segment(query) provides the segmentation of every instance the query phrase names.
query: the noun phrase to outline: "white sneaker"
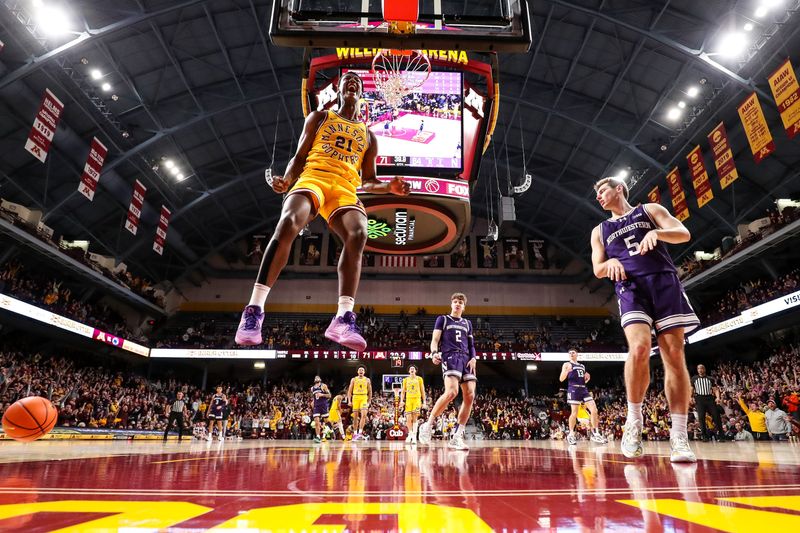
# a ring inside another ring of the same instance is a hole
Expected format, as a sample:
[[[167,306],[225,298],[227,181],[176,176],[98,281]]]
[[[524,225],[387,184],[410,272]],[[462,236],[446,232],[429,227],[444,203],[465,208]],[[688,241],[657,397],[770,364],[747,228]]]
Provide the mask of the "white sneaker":
[[[566,439],[569,445],[572,446],[577,445],[577,439],[574,434],[575,433],[571,432],[567,434],[567,438]]]
[[[624,456],[628,458],[636,458],[642,456],[643,452],[642,435],[642,422],[638,420],[628,419],[624,427],[623,434],[621,441],[621,450]]]
[[[590,440],[593,442],[600,444],[605,444],[608,442],[607,440],[602,434],[593,432],[590,435]]]
[[[429,423],[424,423],[419,426],[419,434],[418,439],[420,444],[427,445],[431,445],[432,435],[432,429]]]
[[[470,449],[465,443],[462,435],[456,435],[448,442],[448,447],[452,449],[466,451]]]
[[[222,442],[226,439],[225,438],[223,435],[219,435],[218,438],[219,441]]]
[[[411,433],[409,433],[405,440],[405,443],[411,443],[412,441],[412,437]]]
[[[674,463],[697,463],[697,458],[689,446],[687,437],[682,435],[670,438],[670,444],[671,450],[670,461]]]
[[[205,440],[209,441],[209,442],[213,440],[213,436],[211,434],[207,434],[205,437]]]

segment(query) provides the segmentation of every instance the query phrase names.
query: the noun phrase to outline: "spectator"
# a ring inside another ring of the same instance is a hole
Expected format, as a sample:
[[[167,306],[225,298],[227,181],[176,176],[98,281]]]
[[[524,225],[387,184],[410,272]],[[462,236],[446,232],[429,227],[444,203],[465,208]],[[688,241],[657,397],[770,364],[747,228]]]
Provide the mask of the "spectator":
[[[765,414],[767,429],[772,440],[779,441],[788,440],[788,436],[790,428],[789,419],[788,415],[785,412],[778,408],[774,399],[770,398],[768,401],[768,409]]]

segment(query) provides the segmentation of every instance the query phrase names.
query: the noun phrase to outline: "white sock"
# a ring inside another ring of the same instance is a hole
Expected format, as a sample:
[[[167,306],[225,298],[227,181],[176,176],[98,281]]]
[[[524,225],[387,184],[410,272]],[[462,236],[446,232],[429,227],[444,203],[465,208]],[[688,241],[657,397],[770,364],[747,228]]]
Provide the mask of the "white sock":
[[[347,312],[353,311],[355,301],[353,297],[349,296],[340,296],[338,302],[337,317],[341,317]]]
[[[465,429],[465,425],[459,424],[457,424],[457,427],[455,431],[455,437],[462,437]]]
[[[688,438],[687,429],[687,424],[688,414],[674,414],[670,413],[671,419],[670,438],[674,438],[680,436]]]
[[[412,425],[411,434],[413,438],[416,438],[419,422],[417,421],[415,421]]]
[[[263,312],[266,301],[268,295],[270,291],[270,287],[259,283],[255,283],[251,296],[250,301],[247,305],[256,305],[260,307]]]
[[[639,422],[643,422],[642,409],[642,403],[633,403],[628,400],[627,416],[627,420],[638,420]]]
[[[338,423],[338,428],[342,437],[343,439],[345,435],[345,431],[341,422]]]

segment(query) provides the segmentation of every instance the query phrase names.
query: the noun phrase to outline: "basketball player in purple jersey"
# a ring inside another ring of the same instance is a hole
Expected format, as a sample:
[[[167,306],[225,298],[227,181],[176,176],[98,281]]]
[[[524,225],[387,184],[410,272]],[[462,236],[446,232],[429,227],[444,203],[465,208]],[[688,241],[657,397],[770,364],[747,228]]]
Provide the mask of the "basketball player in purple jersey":
[[[689,242],[690,232],[661,205],[652,203],[632,207],[628,202],[628,189],[624,182],[615,178],[604,178],[595,184],[596,197],[602,208],[611,212],[613,216],[594,228],[591,237],[593,270],[598,278],[608,278],[615,283],[622,324],[629,348],[628,357],[625,364],[625,377],[628,405],[627,418],[620,447],[625,457],[634,458],[643,455],[642,436],[642,403],[650,382],[649,361],[652,344],[650,329],[654,329],[665,371],[665,392],[671,413],[670,445],[672,462],[696,462],[696,457],[688,445],[687,418],[690,395],[690,385],[684,350],[684,334],[699,327],[699,322],[685,294],[665,243],[676,244]]]
[[[451,296],[451,315],[442,315],[438,317],[434,327],[430,349],[434,364],[442,363],[445,390],[432,409],[427,420],[419,428],[419,444],[430,445],[435,421],[458,395],[460,385],[462,395],[462,404],[459,410],[456,428],[448,446],[457,450],[468,450],[463,438],[464,431],[470,416],[475,395],[477,358],[474,344],[472,323],[462,316],[467,300],[463,293],[456,293]]]
[[[313,398],[312,407],[312,414],[315,426],[315,434],[314,443],[321,443],[321,425],[322,419],[327,418],[329,414],[329,406],[328,402],[331,397],[331,394],[327,386],[321,380],[321,376],[315,376],[314,380],[314,384],[311,389],[311,393]]]
[[[359,333],[353,309],[361,272],[362,256],[367,239],[367,214],[356,193],[359,186],[367,193],[407,196],[411,186],[397,176],[390,182],[381,182],[376,176],[377,137],[358,118],[363,82],[357,74],[349,71],[341,76],[338,85],[338,110],[312,111],[305,122],[296,153],[287,166],[285,176],[275,176],[271,184],[275,193],[286,193],[279,222],[265,250],[248,305],[244,309],[235,337],[236,345],[257,345],[262,343],[261,331],[264,318],[264,307],[270,291],[287,262],[293,242],[300,231],[320,215],[327,221],[329,227],[344,243],[338,266],[339,288],[338,310],[324,334],[326,338],[357,351],[364,351],[367,343]]]
[[[569,431],[567,439],[569,445],[577,445],[577,440],[575,433],[575,428],[579,407],[583,402],[590,413],[592,432],[589,440],[604,445],[607,441],[601,434],[599,430],[599,418],[596,404],[586,386],[590,378],[590,375],[583,364],[578,362],[578,352],[572,348],[569,352],[570,361],[563,364],[559,380],[563,382],[567,379],[567,401],[571,409],[569,420]]]

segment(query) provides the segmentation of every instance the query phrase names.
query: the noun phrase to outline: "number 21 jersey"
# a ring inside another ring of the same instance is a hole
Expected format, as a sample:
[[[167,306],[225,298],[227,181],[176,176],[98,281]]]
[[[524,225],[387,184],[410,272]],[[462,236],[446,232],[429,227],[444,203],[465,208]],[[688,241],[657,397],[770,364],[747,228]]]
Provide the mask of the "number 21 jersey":
[[[644,255],[640,255],[640,244],[648,232],[658,228],[645,209],[644,205],[640,204],[618,219],[609,219],[601,222],[601,235],[607,258],[617,258],[623,266],[628,278],[660,273],[676,273],[676,269],[668,252],[665,245],[662,241],[658,241],[655,248]]]
[[[328,110],[316,133],[314,141],[307,157],[304,172],[308,170],[328,172],[343,178],[355,187],[360,186],[361,182],[360,173],[364,156],[369,144],[369,135],[366,125],[361,122],[349,120],[339,115],[334,111]]]

